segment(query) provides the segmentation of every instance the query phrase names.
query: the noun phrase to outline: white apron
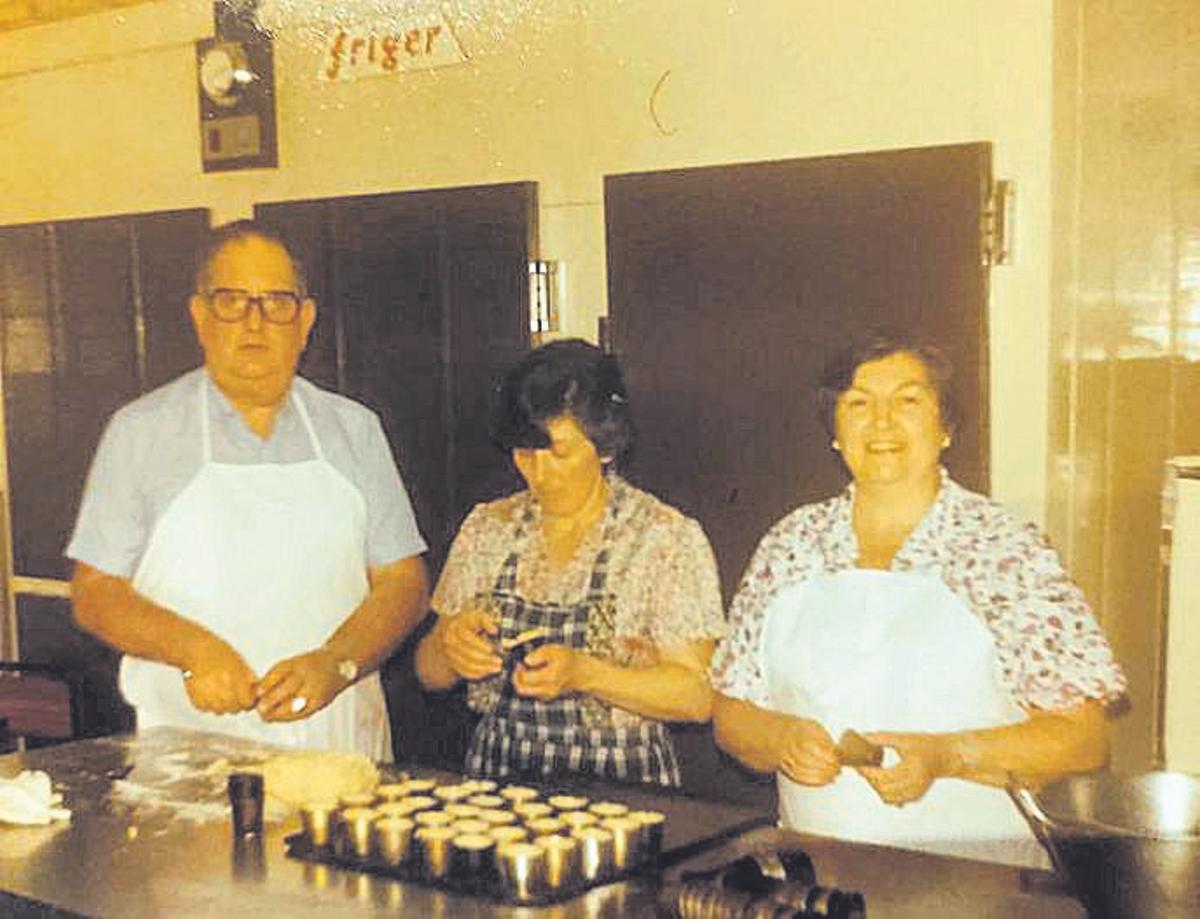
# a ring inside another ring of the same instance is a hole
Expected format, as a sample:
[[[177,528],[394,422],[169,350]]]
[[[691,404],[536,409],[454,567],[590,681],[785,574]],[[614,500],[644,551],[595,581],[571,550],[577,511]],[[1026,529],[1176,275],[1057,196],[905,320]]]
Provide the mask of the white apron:
[[[818,577],[782,590],[767,607],[762,647],[772,708],[821,722],[836,741],[843,730],[942,733],[1012,724],[1027,717],[1000,683],[994,641],[988,629],[936,576],[856,569]],[[1019,864],[1048,866],[1048,860],[1004,790],[956,779],[938,779],[922,799],[900,808],[883,803],[865,779],[848,767],[828,786],[812,788],[778,775],[781,821],[787,827],[823,835]]]
[[[200,378],[203,466],[158,519],[132,582],[137,592],[214,632],[235,648],[259,677],[283,659],[320,647],[366,596],[369,590],[364,543],[366,510],[363,495],[326,460],[299,393],[293,398],[312,445],[314,459],[297,463],[244,465],[214,462],[209,431],[207,376]],[[223,716],[200,712],[192,706],[178,668],[126,655],[121,664],[120,687],[127,700],[136,707],[139,727],[166,725],[227,733],[289,747],[328,748],[360,752],[376,760],[392,758],[386,707],[378,674],[371,674],[340,694],[329,706],[304,721],[265,723],[255,711]]]

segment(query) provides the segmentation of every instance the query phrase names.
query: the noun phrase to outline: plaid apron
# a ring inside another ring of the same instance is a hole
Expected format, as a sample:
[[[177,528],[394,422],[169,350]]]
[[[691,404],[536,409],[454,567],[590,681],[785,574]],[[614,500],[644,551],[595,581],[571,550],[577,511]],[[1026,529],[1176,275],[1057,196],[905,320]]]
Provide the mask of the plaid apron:
[[[665,725],[651,720],[628,725],[613,725],[609,707],[589,696],[574,694],[545,701],[519,696],[511,685],[516,655],[507,655],[502,673],[483,682],[472,702],[485,710],[467,755],[466,769],[473,774],[498,777],[520,775],[539,782],[569,773],[580,773],[608,780],[680,786],[680,772]],[[608,548],[615,530],[617,501],[613,502],[583,601],[573,605],[531,602],[516,592],[518,562],[527,541],[532,512],[527,512],[514,533],[513,546],[497,577],[489,602],[503,640],[539,626],[549,631],[544,643],[560,645],[610,658],[614,640],[613,597],[607,592]]]

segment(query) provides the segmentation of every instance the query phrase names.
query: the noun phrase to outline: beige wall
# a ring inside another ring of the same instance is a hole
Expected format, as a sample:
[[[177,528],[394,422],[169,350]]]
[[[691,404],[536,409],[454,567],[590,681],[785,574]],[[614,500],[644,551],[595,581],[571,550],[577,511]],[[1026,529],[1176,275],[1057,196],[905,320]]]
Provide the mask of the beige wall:
[[[996,173],[1016,180],[1019,199],[1017,264],[994,271],[992,303],[994,492],[1023,515],[1041,520],[1045,498],[1052,0],[853,0],[837,4],[818,0],[487,0],[462,2],[458,30],[471,59],[468,65],[346,84],[317,83],[316,23],[284,25],[278,30],[277,65],[281,168],[223,176],[200,173],[192,40],[212,33],[210,2],[162,1],[0,36],[0,224],[195,205],[211,207],[217,221],[247,214],[255,201],[519,180],[540,183],[542,254],[567,264],[566,331],[591,336],[605,303],[602,178],[606,173],[980,140],[994,142]],[[278,10],[317,12],[345,4],[276,2]],[[649,96],[668,70],[655,103],[662,129],[650,117]]]

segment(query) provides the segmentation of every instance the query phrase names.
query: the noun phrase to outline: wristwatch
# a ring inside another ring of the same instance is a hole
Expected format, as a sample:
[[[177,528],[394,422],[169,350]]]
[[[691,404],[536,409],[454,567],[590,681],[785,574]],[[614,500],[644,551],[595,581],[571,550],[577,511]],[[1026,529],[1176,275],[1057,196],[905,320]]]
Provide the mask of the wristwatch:
[[[358,678],[360,669],[358,664],[352,659],[348,658],[343,658],[337,662],[337,671],[339,675],[349,683],[355,682]]]

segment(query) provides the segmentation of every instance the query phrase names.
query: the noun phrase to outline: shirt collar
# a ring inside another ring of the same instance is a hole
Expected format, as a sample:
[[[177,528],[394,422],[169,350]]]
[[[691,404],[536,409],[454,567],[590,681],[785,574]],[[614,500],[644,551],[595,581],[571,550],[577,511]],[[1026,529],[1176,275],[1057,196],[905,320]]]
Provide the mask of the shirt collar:
[[[908,571],[940,567],[941,553],[950,541],[945,538],[961,488],[950,478],[946,467],[939,467],[939,490],[937,496],[893,559],[891,566],[892,571]],[[852,514],[856,485],[852,480],[844,491],[835,498],[831,511],[832,519],[824,548],[826,558],[834,571],[854,568],[858,557],[857,537],[853,529]]]
[[[203,372],[209,395],[209,403],[214,406],[217,423],[232,436],[240,440],[262,445],[270,442],[278,436],[281,430],[291,426],[294,413],[293,396],[298,380],[293,376],[286,398],[277,415],[270,435],[265,441],[249,427],[244,418],[217,385],[205,366]]]

